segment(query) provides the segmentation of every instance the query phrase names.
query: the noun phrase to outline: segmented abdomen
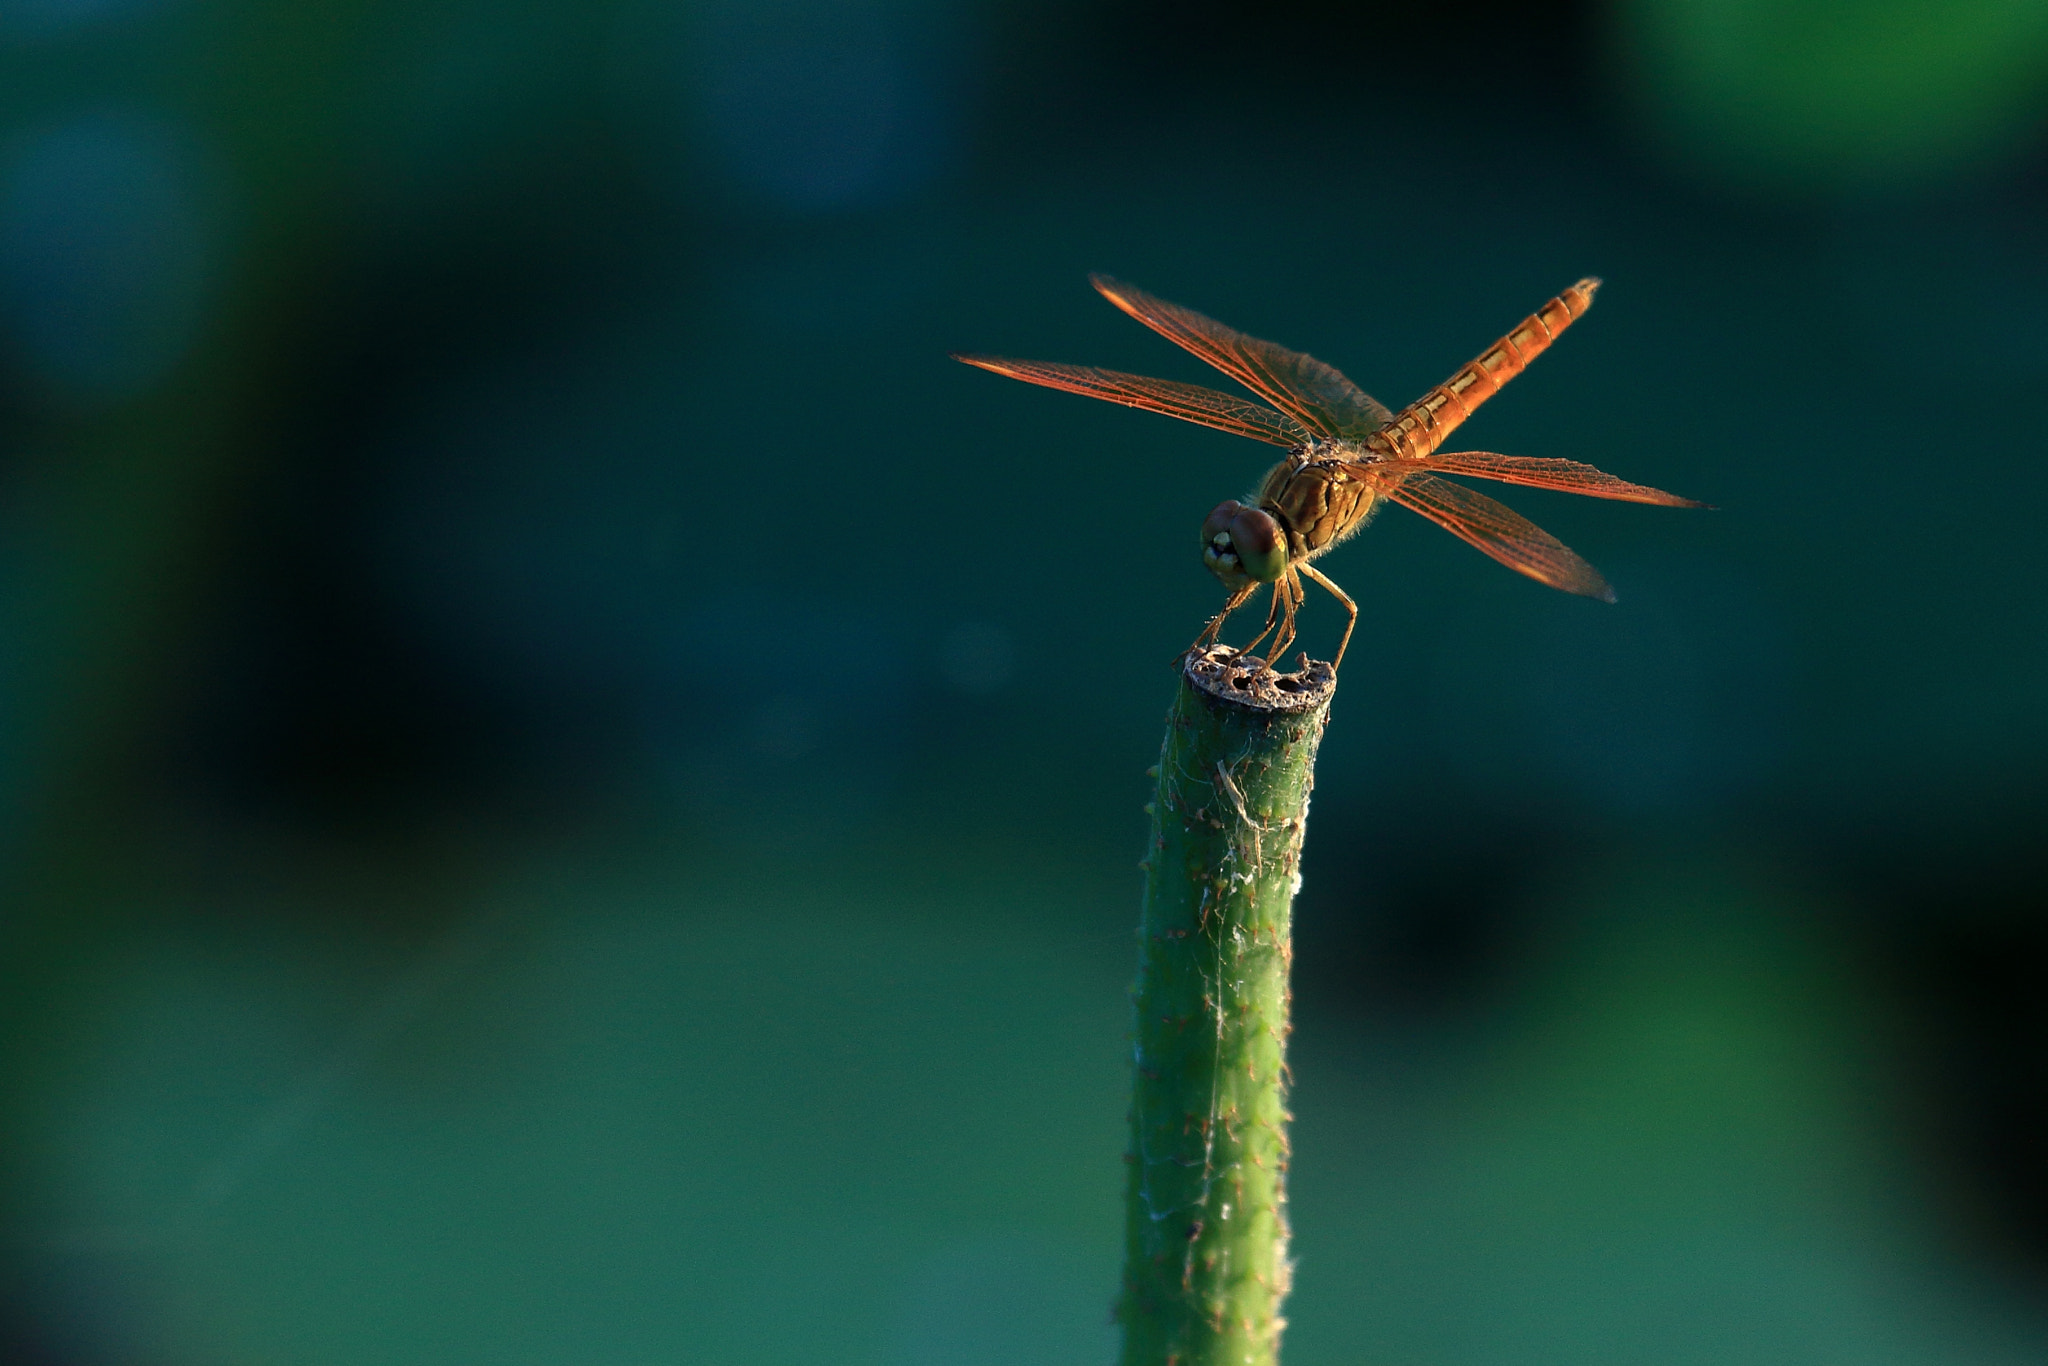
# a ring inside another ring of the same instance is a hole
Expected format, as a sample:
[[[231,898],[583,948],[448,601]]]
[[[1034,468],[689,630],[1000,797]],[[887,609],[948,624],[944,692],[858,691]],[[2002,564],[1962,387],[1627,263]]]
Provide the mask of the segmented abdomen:
[[[1381,445],[1397,458],[1422,458],[1437,450],[1445,438],[1484,402],[1516,375],[1591,306],[1599,279],[1586,277],[1538,309],[1477,358],[1460,369],[1449,380],[1431,389],[1370,439],[1371,444]]]

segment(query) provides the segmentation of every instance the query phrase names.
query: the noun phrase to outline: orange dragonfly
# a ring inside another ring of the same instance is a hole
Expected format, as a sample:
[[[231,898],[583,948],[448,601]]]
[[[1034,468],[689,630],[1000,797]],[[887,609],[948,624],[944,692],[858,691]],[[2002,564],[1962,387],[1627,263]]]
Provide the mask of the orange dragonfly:
[[[1648,504],[1704,508],[1705,504],[1625,481],[1577,461],[1438,450],[1448,435],[1591,307],[1598,278],[1582,279],[1517,325],[1485,352],[1396,415],[1322,361],[1246,335],[1099,273],[1090,283],[1119,309],[1242,384],[1265,403],[1192,385],[1096,368],[955,353],[954,358],[997,374],[1136,407],[1287,448],[1288,454],[1266,474],[1252,504],[1224,501],[1209,514],[1201,530],[1204,562],[1230,592],[1222,610],[1208,622],[1193,649],[1218,641],[1226,619],[1267,583],[1274,588],[1265,627],[1236,655],[1244,657],[1278,627],[1266,669],[1294,642],[1296,610],[1305,602],[1304,574],[1332,593],[1350,613],[1335,663],[1340,663],[1359,616],[1356,602],[1310,563],[1363,527],[1386,500],[1413,510],[1518,572],[1560,590],[1613,602],[1614,592],[1597,570],[1563,544],[1499,502],[1438,476],[1460,475]]]

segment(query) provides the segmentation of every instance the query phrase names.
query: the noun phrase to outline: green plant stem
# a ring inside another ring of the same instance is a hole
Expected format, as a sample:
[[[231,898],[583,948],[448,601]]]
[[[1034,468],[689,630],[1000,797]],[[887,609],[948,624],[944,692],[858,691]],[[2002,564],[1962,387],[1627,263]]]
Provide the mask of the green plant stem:
[[[1301,674],[1253,680],[1251,668],[1231,665],[1226,650],[1191,653],[1184,663],[1160,759],[1145,872],[1134,1030],[1134,1081],[1127,1209],[1127,1258],[1119,1314],[1125,1366],[1268,1366],[1277,1360],[1283,1302],[1291,1281],[1285,1196],[1288,1156],[1285,1049],[1289,1014],[1290,918],[1317,746],[1326,723],[1335,678],[1327,665],[1308,665]]]

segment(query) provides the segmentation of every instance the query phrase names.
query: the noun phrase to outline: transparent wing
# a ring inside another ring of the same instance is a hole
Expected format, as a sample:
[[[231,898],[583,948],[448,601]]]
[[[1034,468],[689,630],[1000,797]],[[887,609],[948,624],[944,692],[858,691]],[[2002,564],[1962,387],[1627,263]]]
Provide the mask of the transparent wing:
[[[1495,500],[1429,474],[1415,474],[1402,479],[1388,490],[1389,497],[1432,521],[1511,568],[1549,586],[1580,595],[1614,602],[1614,592],[1597,570],[1556,539]]]
[[[1089,280],[1106,298],[1124,312],[1241,383],[1316,434],[1335,439],[1360,438],[1390,422],[1393,415],[1334,368],[1311,357],[1238,332],[1193,311],[1158,299],[1106,275],[1094,274]]]
[[[1151,411],[1276,445],[1291,447],[1305,444],[1313,434],[1290,417],[1259,404],[1202,387],[1096,368],[955,353],[953,358],[1000,375]]]
[[[1565,491],[1588,496],[1668,506],[1705,507],[1710,505],[1652,488],[1629,483],[1583,463],[1559,459],[1517,457],[1484,452],[1437,453],[1414,463],[1422,469]]]

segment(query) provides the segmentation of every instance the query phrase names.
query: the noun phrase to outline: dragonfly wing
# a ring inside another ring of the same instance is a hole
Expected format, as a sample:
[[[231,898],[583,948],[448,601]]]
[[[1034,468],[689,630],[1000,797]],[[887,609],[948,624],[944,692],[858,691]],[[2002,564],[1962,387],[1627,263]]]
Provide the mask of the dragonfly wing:
[[[1485,452],[1452,452],[1435,454],[1415,462],[1421,469],[1565,491],[1589,496],[1667,506],[1706,507],[1710,505],[1652,488],[1629,483],[1583,463],[1559,459],[1517,457]]]
[[[1147,410],[1288,448],[1305,444],[1313,435],[1293,418],[1257,403],[1197,386],[1096,368],[955,353],[954,359],[1008,377]]]
[[[1334,368],[1314,358],[1238,332],[1192,310],[1171,304],[1103,274],[1090,275],[1092,285],[1122,311],[1225,373],[1320,436],[1335,439],[1359,439],[1392,421],[1392,413]]]
[[[1579,595],[1614,601],[1613,591],[1596,569],[1560,542],[1499,502],[1446,480],[1427,474],[1412,474],[1389,488],[1387,496],[1420,514],[1509,567],[1544,584]]]

